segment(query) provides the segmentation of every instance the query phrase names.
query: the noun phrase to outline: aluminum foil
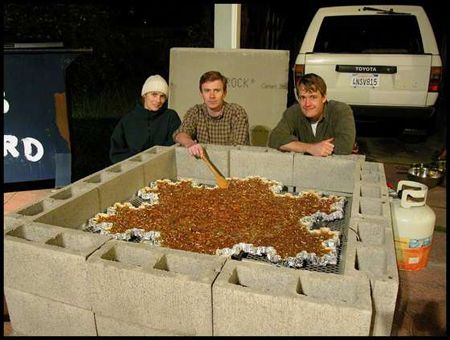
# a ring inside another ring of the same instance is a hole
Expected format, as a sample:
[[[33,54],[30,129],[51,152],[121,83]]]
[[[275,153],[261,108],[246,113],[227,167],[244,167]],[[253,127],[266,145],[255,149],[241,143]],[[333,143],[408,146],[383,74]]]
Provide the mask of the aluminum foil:
[[[156,193],[148,191],[146,188],[142,188],[144,189],[140,189],[137,194],[142,200],[149,201],[148,203],[152,204],[156,204],[159,203],[159,195]]]
[[[295,256],[284,259],[280,256],[272,246],[262,246],[256,247],[252,244],[242,243],[236,244],[231,248],[216,249],[216,255],[228,257],[234,255],[238,255],[242,252],[253,255],[266,257],[271,263],[294,268],[299,268],[303,267],[307,264],[319,266],[325,266],[329,264],[333,265],[337,264],[337,246],[339,243],[338,233],[336,231],[333,238],[322,243],[327,244],[327,248],[330,248],[330,253],[320,257],[313,253],[309,253],[305,251],[302,251]]]

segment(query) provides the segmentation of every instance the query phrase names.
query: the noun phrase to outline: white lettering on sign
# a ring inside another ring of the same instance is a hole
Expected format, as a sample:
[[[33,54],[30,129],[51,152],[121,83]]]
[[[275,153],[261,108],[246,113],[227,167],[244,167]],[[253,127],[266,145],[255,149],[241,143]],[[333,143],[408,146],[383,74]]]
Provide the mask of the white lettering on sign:
[[[5,97],[6,97],[6,93],[4,91],[4,114],[6,114],[9,110],[9,104]]]
[[[43,157],[44,153],[44,148],[42,144],[36,139],[31,137],[26,137],[21,140],[23,144],[23,149],[24,155],[26,159],[32,162],[37,162]],[[4,157],[8,157],[8,154],[15,158],[19,157],[20,153],[17,149],[18,145],[18,137],[11,135],[4,135]]]
[[[21,140],[23,147],[23,152],[26,159],[31,162],[37,162],[43,157],[44,153],[44,148],[41,142],[34,138],[30,137],[26,137]],[[18,148],[19,141],[17,137],[13,135],[4,135],[4,157],[10,155],[14,158],[18,158],[20,154]],[[9,111],[10,107],[9,103],[6,99],[6,92],[4,92],[4,115]]]
[[[5,158],[8,154],[9,153],[15,158],[19,157],[19,153],[16,148],[18,143],[18,141],[17,137],[10,135],[4,135],[4,156]]]
[[[355,67],[356,71],[363,72],[363,71],[372,72],[377,72],[377,71],[376,67],[370,66],[357,66]]]

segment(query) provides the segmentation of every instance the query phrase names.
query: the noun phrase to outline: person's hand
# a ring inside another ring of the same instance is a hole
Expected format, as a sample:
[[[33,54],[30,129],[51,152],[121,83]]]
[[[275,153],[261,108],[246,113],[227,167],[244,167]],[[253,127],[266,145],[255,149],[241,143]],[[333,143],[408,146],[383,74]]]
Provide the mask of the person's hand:
[[[190,155],[198,158],[202,158],[204,154],[204,153],[203,149],[201,145],[195,142],[190,145],[185,147]]]
[[[332,142],[334,138],[329,138],[318,143],[312,144],[311,143],[308,151],[311,155],[324,157],[328,156],[332,154],[334,150],[334,144],[332,144]]]

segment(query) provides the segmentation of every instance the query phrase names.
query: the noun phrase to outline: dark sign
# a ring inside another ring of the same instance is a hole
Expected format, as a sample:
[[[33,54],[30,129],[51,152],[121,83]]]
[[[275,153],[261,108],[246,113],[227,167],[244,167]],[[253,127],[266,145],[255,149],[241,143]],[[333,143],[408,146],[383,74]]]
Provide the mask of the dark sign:
[[[68,135],[67,118],[65,122],[66,127],[62,126],[60,121],[57,126],[57,106],[61,107],[61,97],[65,106],[65,69],[80,53],[75,51],[54,49],[4,49],[4,183],[22,182],[53,179],[59,176],[64,183],[58,183],[62,185],[69,184],[71,176],[70,155],[70,144]],[[66,107],[63,113],[67,115]]]

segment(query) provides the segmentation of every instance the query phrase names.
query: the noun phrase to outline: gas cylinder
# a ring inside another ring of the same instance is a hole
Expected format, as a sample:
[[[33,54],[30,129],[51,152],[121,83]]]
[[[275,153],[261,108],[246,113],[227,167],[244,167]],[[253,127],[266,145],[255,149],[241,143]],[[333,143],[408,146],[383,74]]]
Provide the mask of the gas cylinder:
[[[428,187],[424,184],[412,181],[402,180],[397,184],[397,194],[398,198],[391,198],[391,208],[395,246],[398,268],[402,270],[419,270],[426,267],[431,249],[432,239],[436,218],[434,211],[426,204],[426,200],[428,191]]]

